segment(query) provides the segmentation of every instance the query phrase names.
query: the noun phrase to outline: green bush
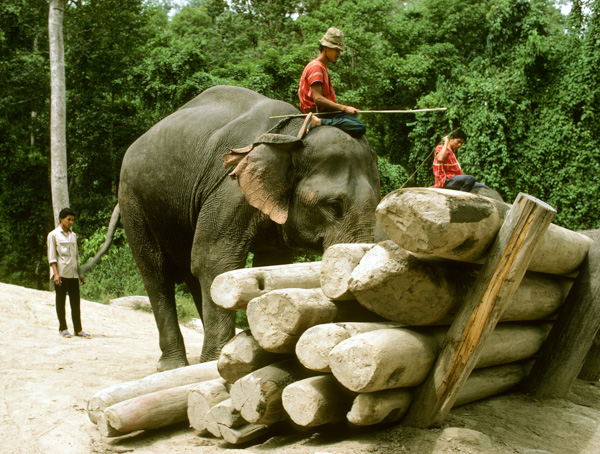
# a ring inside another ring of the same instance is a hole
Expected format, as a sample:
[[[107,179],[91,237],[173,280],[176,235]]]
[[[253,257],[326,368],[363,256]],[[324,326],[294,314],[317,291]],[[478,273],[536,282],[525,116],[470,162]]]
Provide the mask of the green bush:
[[[379,156],[378,159],[378,166],[380,181],[380,188],[382,197],[391,192],[401,187],[409,178],[408,174],[402,166],[391,163],[388,158]]]
[[[123,229],[116,229],[114,243],[97,265],[86,277],[86,284],[81,287],[81,293],[83,298],[101,303],[106,305],[112,299],[125,296],[139,295],[147,296],[143,283],[129,246],[124,237]],[[106,228],[102,228],[87,239],[83,240],[80,246],[80,258],[82,263],[86,263],[101,247],[104,242],[106,234]]]

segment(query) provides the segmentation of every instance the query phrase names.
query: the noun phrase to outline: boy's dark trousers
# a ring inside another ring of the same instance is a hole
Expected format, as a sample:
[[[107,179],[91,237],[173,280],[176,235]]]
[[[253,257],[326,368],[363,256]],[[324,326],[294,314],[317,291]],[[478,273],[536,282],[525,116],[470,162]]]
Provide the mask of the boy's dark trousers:
[[[59,322],[59,332],[67,330],[66,315],[65,307],[67,293],[69,297],[71,313],[74,329],[74,333],[76,334],[82,331],[80,311],[80,300],[79,279],[75,278],[64,278],[63,276],[61,285],[56,285],[55,288],[56,296],[55,300],[56,304],[56,309]]]

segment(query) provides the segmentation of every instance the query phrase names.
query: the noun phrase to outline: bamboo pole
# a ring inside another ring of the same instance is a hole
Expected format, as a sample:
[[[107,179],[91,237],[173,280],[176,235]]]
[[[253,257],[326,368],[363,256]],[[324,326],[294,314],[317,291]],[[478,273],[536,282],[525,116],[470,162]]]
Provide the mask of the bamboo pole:
[[[362,114],[365,113],[369,114],[373,113],[380,114],[408,113],[428,112],[437,111],[446,111],[448,108],[426,108],[422,109],[400,110],[361,110],[357,112]],[[315,115],[322,115],[342,113],[341,111],[329,111],[327,112],[317,112],[315,113],[311,112],[308,114],[298,113],[300,114],[290,114],[288,115],[272,116],[268,118],[272,119],[282,118],[297,117],[303,117],[309,115],[311,113]]]

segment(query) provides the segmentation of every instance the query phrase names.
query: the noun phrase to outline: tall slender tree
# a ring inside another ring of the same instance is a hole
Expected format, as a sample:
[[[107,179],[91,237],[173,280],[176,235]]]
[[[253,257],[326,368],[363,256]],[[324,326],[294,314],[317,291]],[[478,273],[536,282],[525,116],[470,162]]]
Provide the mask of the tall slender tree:
[[[59,223],[58,215],[62,208],[69,206],[69,199],[67,175],[66,136],[66,98],[63,31],[64,0],[50,0],[49,9],[49,22],[48,26],[49,34],[51,89],[50,139],[51,147],[51,179],[52,201],[55,225]]]

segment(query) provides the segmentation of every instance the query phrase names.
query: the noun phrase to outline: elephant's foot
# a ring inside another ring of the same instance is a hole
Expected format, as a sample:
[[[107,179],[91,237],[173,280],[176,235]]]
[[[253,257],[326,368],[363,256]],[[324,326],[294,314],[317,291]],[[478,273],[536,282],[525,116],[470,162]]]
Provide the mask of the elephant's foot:
[[[162,356],[158,363],[157,370],[160,372],[174,369],[186,366],[190,365],[189,364],[186,358],[169,358]]]

